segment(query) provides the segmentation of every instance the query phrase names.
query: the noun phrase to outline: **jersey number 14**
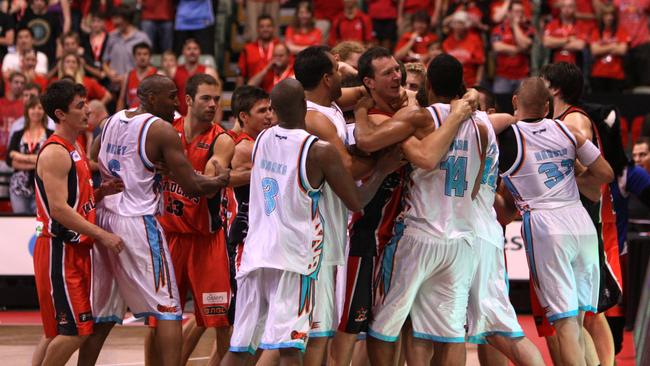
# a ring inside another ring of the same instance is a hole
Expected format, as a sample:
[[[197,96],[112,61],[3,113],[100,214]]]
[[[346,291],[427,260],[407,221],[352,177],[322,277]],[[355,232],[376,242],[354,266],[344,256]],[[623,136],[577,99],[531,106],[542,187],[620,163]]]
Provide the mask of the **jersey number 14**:
[[[467,161],[467,157],[460,157],[451,155],[445,160],[441,162],[440,168],[446,171],[445,182],[445,195],[447,196],[464,197],[464,194],[468,187],[468,184],[466,179]]]

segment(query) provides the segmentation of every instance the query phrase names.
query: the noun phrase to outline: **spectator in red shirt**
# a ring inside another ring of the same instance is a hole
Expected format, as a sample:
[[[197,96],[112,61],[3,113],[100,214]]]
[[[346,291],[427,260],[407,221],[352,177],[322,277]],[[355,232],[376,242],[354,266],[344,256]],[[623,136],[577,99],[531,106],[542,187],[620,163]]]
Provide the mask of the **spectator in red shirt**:
[[[533,42],[534,30],[530,25],[524,14],[524,7],[521,1],[517,0],[510,1],[510,9],[505,21],[495,27],[492,32],[492,47],[496,54],[496,70],[493,88],[493,92],[497,94],[511,94],[517,89],[521,81],[529,75],[530,51]]]
[[[322,41],[322,33],[320,29],[316,28],[311,3],[307,1],[301,1],[297,6],[292,25],[288,26],[285,32],[285,39],[286,45],[294,55],[306,48],[313,45],[320,45]]]
[[[586,44],[586,40],[590,34],[590,29],[583,23],[576,21],[576,7],[575,0],[561,0],[560,14],[558,19],[554,19],[546,26],[543,37],[543,45],[552,51],[552,63],[567,62],[582,66],[582,53]]]
[[[443,0],[399,0],[397,9],[398,11],[397,25],[399,34],[402,34],[407,31],[411,31],[412,22],[412,18],[415,13],[419,11],[424,11],[432,17],[430,23],[432,27],[437,27],[439,23],[442,11]]]
[[[116,107],[117,111],[127,108],[133,108],[139,106],[140,101],[137,95],[137,89],[142,79],[157,73],[159,71],[150,63],[152,48],[146,43],[142,42],[134,46],[133,50],[136,66],[134,69],[130,70],[121,88]]]
[[[404,62],[422,62],[423,64],[427,64],[429,60],[428,55],[428,48],[430,44],[436,41],[438,37],[430,31],[429,24],[430,18],[427,13],[423,11],[420,11],[413,15],[413,32],[407,32],[402,35],[396,47],[395,54],[396,58]]]
[[[483,23],[484,13],[475,0],[450,0],[447,7],[446,12],[447,15],[443,22],[443,27],[448,27],[453,15],[457,12],[462,11],[466,12],[469,18],[471,31],[480,36],[481,32],[485,32],[489,30],[488,24]]]
[[[61,59],[61,61],[58,66],[57,77],[50,81],[52,82],[59,80],[66,76],[71,77],[74,81],[83,85],[87,91],[87,100],[99,100],[105,105],[112,100],[112,96],[110,92],[100,84],[96,79],[85,76],[85,72],[82,66],[81,57],[76,53],[66,53]]]
[[[618,15],[620,27],[624,29],[631,38],[629,54],[630,61],[630,68],[628,71],[628,78],[636,85],[650,85],[650,51],[650,21],[649,17],[650,11],[650,0],[613,0],[619,11]]]
[[[504,21],[507,15],[510,10],[511,4],[513,0],[498,0],[490,2],[490,19],[493,24],[499,24]],[[526,19],[532,19],[533,13],[532,6],[530,0],[520,0],[524,8],[524,13]]]
[[[323,37],[322,44],[326,43],[329,38],[329,32],[333,20],[339,17],[343,12],[343,0],[313,0],[315,24],[315,26],[321,30]]]
[[[625,85],[625,74],[623,66],[623,58],[627,52],[630,39],[624,28],[618,26],[618,21],[615,7],[610,4],[603,6],[598,28],[593,30],[592,34],[590,47],[593,58],[591,74],[591,86],[593,91],[598,92],[621,92]]]
[[[15,120],[23,116],[23,110],[24,104],[21,96],[26,80],[25,76],[19,72],[12,72],[9,78],[9,86],[4,98],[0,98],[0,172],[8,172],[10,170],[5,162],[5,158],[7,154],[8,143],[11,126]]]
[[[332,24],[329,35],[329,43],[333,48],[338,42],[350,40],[359,42],[364,44],[368,44],[372,41],[373,37],[372,23],[370,17],[361,11],[358,7],[356,0],[344,0],[344,9],[343,14],[336,18]]]
[[[288,48],[285,44],[279,43],[274,48],[272,61],[266,65],[264,69],[263,69],[255,75],[248,81],[248,85],[260,87],[269,93],[277,83],[287,78],[295,78],[293,67],[293,58]]]
[[[367,3],[368,14],[371,18],[375,39],[380,46],[390,49],[392,49],[397,39],[397,5],[395,0],[369,0]]]
[[[451,32],[449,36],[443,41],[443,51],[455,57],[463,66],[463,76],[465,84],[470,86],[479,84],[483,77],[485,57],[483,42],[479,36],[470,30],[471,22],[468,14],[464,11],[458,11],[452,15],[449,25]]]
[[[199,63],[200,59],[201,51],[200,45],[196,39],[190,38],[185,41],[183,48],[183,57],[185,63],[177,67],[173,79],[177,87],[179,96],[186,96],[185,89],[188,79],[195,74],[200,73],[205,73],[213,76],[216,80],[220,80],[218,73],[214,68]],[[187,104],[184,97],[179,97],[179,113],[183,116],[187,116]]]
[[[41,90],[45,90],[48,84],[48,79],[43,75],[37,72],[36,71],[37,59],[37,55],[35,50],[31,49],[23,52],[21,56],[21,72],[25,75],[27,82],[34,82],[40,86]]]
[[[275,31],[272,18],[267,15],[262,15],[258,18],[257,27],[258,40],[247,43],[239,56],[238,67],[239,65],[239,76],[237,77],[236,86],[243,86],[247,80],[262,70],[271,61],[274,48],[279,41],[275,36]]]

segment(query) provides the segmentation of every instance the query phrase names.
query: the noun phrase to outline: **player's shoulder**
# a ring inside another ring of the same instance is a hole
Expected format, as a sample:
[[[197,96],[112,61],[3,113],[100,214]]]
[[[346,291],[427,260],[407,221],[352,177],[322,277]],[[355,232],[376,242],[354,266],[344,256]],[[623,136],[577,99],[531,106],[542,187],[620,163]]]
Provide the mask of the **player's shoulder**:
[[[63,144],[55,142],[47,143],[40,151],[38,155],[38,161],[39,165],[46,169],[56,170],[65,168],[65,167],[69,168],[71,165],[70,153],[66,147]]]

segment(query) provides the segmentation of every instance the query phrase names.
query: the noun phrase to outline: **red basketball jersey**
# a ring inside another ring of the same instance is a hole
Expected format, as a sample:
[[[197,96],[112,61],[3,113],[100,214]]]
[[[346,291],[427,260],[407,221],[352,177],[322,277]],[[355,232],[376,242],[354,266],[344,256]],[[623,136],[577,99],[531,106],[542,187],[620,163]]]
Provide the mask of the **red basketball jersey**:
[[[58,135],[55,134],[48,138],[41,150],[42,153],[49,144],[57,144],[62,146],[68,151],[72,164],[71,168],[68,174],[68,194],[67,203],[71,207],[85,219],[91,223],[95,224],[95,207],[94,192],[92,182],[92,176],[85,153]],[[50,213],[47,194],[46,194],[43,183],[38,174],[35,174],[36,195],[38,232],[40,236],[49,237],[56,237],[68,243],[92,244],[93,240],[86,236],[73,231],[65,227],[55,220],[51,218]]]
[[[217,231],[222,228],[221,199],[221,193],[210,198],[187,195],[176,182],[165,178],[163,182],[163,189],[165,209],[159,221],[166,232],[208,234]],[[177,131],[180,137],[187,157],[197,174],[204,174],[205,167],[213,153],[214,144],[219,135],[226,133],[224,129],[216,124],[203,133],[195,137],[192,142],[187,142],[184,130],[184,118],[182,117],[173,122],[173,126]]]

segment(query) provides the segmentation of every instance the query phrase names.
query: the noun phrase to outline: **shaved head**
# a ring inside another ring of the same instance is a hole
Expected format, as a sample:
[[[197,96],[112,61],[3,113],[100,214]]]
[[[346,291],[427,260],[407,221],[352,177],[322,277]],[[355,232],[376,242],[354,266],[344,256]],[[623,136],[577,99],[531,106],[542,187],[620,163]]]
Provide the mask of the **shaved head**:
[[[271,105],[276,113],[281,124],[289,124],[294,127],[296,123],[304,123],[306,108],[305,93],[301,83],[295,79],[290,78],[280,81],[272,90],[270,95]]]
[[[154,74],[143,79],[140,83],[137,90],[137,95],[142,101],[146,100],[147,96],[153,93],[156,94],[164,92],[165,90],[169,90],[171,85],[174,89],[176,88],[174,83],[169,77],[162,75]]]
[[[177,88],[174,82],[166,76],[156,74],[144,78],[139,85],[137,91],[137,95],[141,102],[139,109],[152,114],[169,122],[173,121],[174,111],[178,109],[178,103]]]
[[[516,108],[521,109],[526,115],[544,117],[546,114],[546,110],[551,95],[543,80],[538,77],[530,77],[523,80],[515,94],[516,98]]]

